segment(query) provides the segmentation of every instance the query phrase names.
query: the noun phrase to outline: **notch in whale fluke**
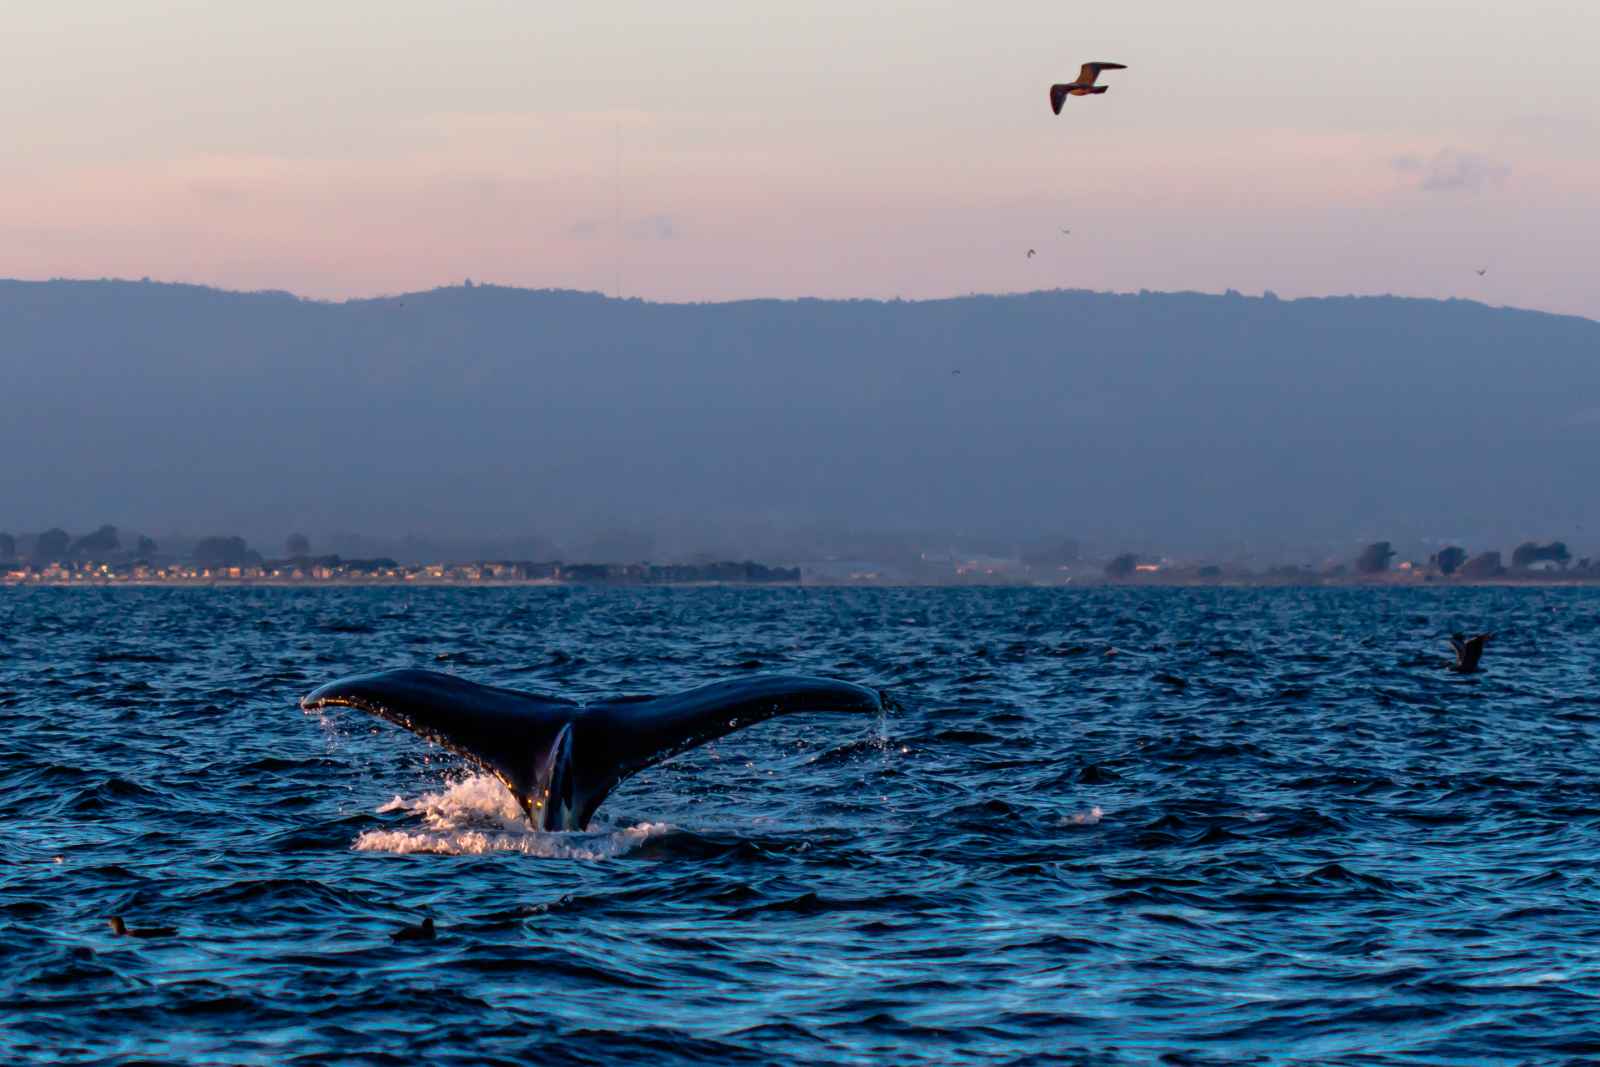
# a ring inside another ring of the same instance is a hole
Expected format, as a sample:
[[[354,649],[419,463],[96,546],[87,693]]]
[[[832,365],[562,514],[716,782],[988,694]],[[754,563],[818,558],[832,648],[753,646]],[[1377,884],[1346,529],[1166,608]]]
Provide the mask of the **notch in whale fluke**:
[[[808,711],[881,713],[889,702],[875,690],[837,680],[792,676],[760,676],[713,684],[679,694],[657,697],[622,697],[581,705],[569,700],[477,684],[451,675],[421,670],[396,670],[335,680],[312,691],[300,703],[307,712],[333,706],[354,707],[396,723],[476,763],[508,786],[534,827],[545,830],[582,830],[609,792],[629,776],[685,750],[777,715]]]

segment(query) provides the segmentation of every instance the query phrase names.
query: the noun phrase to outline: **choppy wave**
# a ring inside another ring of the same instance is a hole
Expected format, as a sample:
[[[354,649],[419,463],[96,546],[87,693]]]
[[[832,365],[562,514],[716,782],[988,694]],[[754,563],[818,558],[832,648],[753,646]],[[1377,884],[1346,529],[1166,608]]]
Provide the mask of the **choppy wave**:
[[[0,817],[10,851],[0,877],[0,1046],[8,1063],[810,1062],[981,1063],[1569,1063],[1595,1058],[1600,977],[1596,803],[1600,789],[1600,596],[1586,590],[355,590],[18,590],[0,590]],[[393,726],[354,712],[300,715],[296,698],[337,674],[398,666],[454,670],[480,681],[575,695],[674,691],[753,669],[838,676],[889,690],[897,706],[882,718],[803,716],[777,719],[688,752],[623,784],[586,833],[535,833],[501,784]],[[1496,630],[1480,676],[1447,673],[1450,631]],[[106,917],[177,929],[175,938],[114,938]],[[429,916],[436,940],[395,942],[389,935]]]

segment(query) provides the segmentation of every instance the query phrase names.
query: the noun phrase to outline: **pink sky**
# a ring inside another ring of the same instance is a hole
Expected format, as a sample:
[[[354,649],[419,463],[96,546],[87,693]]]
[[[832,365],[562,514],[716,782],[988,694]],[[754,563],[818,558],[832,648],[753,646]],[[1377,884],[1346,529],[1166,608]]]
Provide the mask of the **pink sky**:
[[[1258,0],[1196,4],[1148,0],[1072,13],[1040,0],[937,15],[892,3],[865,14],[832,0],[759,15],[722,0],[613,4],[604,17],[480,0],[457,6],[354,0],[333,16],[302,0],[245,16],[172,0],[135,17],[101,0],[74,5],[75,17],[31,9],[0,47],[11,90],[0,107],[15,144],[0,160],[0,277],[149,277],[340,299],[478,280],[521,286],[612,290],[664,301],[779,296],[921,297],[1054,287],[1276,291],[1284,296],[1382,292],[1475,299],[1600,317],[1591,263],[1600,244],[1600,125],[1590,115],[1600,16],[1564,3],[1468,12],[1442,0],[1343,5],[1313,14]],[[1048,111],[1046,88],[1087,58],[1125,61],[1105,96],[1070,101],[1060,119]]]

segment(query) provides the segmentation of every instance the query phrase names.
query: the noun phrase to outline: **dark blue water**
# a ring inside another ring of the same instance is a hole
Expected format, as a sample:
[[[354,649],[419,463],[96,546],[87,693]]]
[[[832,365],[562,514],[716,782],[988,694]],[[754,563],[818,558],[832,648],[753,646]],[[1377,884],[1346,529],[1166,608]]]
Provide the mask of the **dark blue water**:
[[[1016,1062],[1570,1063],[1600,1054],[1600,594],[1569,590],[1323,591],[11,590],[0,600],[0,1052],[5,1062],[155,1060],[221,1063]],[[314,684],[351,671],[421,665],[492,683],[578,695],[668,691],[759,671],[824,674],[887,688],[902,706],[882,719],[815,715],[768,722],[650,770],[617,790],[586,834],[529,833],[502,788],[401,730],[358,713],[304,715],[295,701]],[[1442,672],[1451,629],[1497,629],[1480,676]],[[178,927],[179,937],[144,941],[111,936],[108,915]],[[437,918],[437,941],[396,945],[389,932],[426,914]]]

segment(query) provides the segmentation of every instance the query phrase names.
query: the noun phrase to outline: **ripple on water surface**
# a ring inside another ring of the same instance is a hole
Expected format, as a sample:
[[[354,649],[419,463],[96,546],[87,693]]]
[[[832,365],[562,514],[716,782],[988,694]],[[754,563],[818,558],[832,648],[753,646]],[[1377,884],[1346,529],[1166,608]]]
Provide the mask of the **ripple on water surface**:
[[[0,590],[0,799],[9,853],[0,880],[0,1046],[9,1061],[370,1062],[864,1061],[979,1062],[1564,1062],[1600,1057],[1600,595],[1580,590]],[[355,713],[303,715],[297,697],[333,675],[400,666],[450,670],[479,681],[578,696],[669,691],[760,671],[832,675],[889,689],[900,705],[880,721],[818,715],[772,721],[679,756],[623,785],[585,833],[532,832],[501,785],[398,729]],[[1446,673],[1449,632],[1497,630],[1480,676]],[[109,917],[179,930],[172,938],[114,938]],[[396,943],[389,935],[429,915],[437,939]]]

